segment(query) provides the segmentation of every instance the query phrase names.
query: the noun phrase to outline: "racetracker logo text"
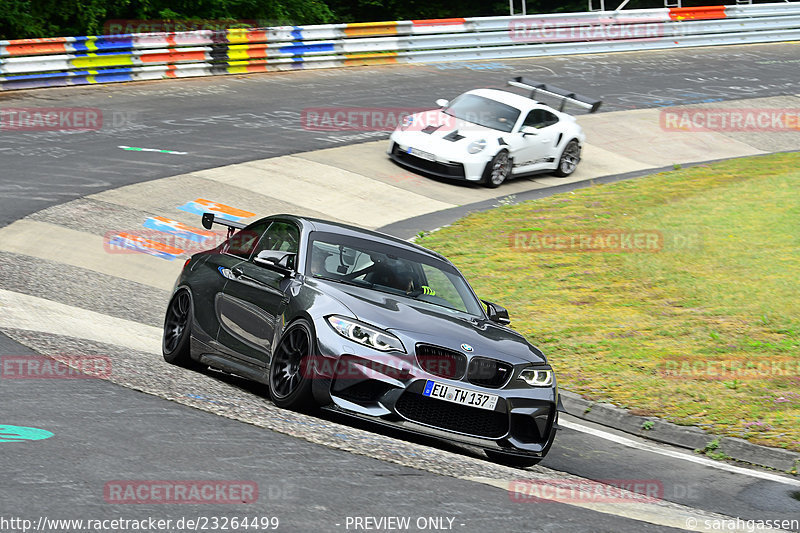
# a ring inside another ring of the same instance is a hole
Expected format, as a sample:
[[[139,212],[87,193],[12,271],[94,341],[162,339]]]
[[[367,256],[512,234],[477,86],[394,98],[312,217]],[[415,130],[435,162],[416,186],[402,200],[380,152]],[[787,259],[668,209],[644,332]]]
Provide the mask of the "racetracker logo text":
[[[111,374],[111,359],[106,356],[66,356],[60,355],[49,357],[38,355],[25,355],[21,356],[0,356],[0,378],[5,379],[108,379]]]
[[[401,125],[405,125],[407,130],[420,130],[434,123],[449,130],[455,125],[455,117],[433,110],[422,108],[369,108],[347,107],[333,107],[329,108],[305,108],[300,115],[303,129],[311,131],[376,131],[391,132]]]
[[[118,504],[246,504],[257,502],[259,494],[258,485],[252,481],[186,480],[164,480],[152,481],[130,480],[117,480],[107,482],[104,487],[104,498],[107,503]]]
[[[593,19],[561,17],[529,17],[514,19],[509,24],[509,32],[511,40],[517,42],[571,42],[602,41],[634,39],[639,40],[656,40],[664,38],[664,23],[636,18],[598,16]]]
[[[701,132],[708,131],[735,132],[795,132],[800,131],[800,109],[756,108],[705,108],[685,109],[675,108],[662,110],[660,114],[660,127],[666,131]]]
[[[262,21],[251,19],[220,20],[216,19],[179,20],[173,19],[116,19],[106,21],[103,26],[103,35],[112,36],[146,33],[165,33],[199,31],[211,31],[222,32],[234,29],[262,28],[272,25],[267,21]],[[182,36],[170,36],[171,39],[179,40]]]
[[[91,131],[100,130],[103,126],[103,117],[102,110],[95,108],[51,108],[42,107],[38,108],[0,108],[0,131]]]
[[[621,230],[571,231],[514,232],[510,235],[510,247],[516,251],[535,252],[605,252],[609,253],[658,252],[662,250],[664,243],[664,238],[661,232],[656,230]]]
[[[392,356],[363,358],[355,355],[348,355],[337,359],[318,355],[312,355],[303,359],[300,370],[304,378],[311,379],[328,379],[332,376],[341,382],[351,380],[358,382],[367,379],[376,379],[381,380],[387,377],[403,380],[408,378],[415,366],[411,362]],[[425,356],[417,355],[417,359],[419,363],[427,372],[442,376],[451,376],[457,372],[456,363],[450,358],[443,356]],[[475,377],[492,377],[485,375],[487,370],[482,370],[481,374]]]
[[[516,480],[509,483],[509,497],[512,502],[529,503],[550,502],[554,501],[562,503],[632,503],[653,502],[663,498],[664,492],[663,484],[657,480],[644,480],[616,479],[595,481],[583,479],[543,479],[541,480]]]
[[[664,378],[681,380],[694,379],[708,381],[751,380],[785,378],[795,378],[800,377],[800,360],[784,357],[775,357],[765,361],[759,361],[751,359],[708,359],[700,360],[689,358],[676,358],[664,361],[661,374]]]

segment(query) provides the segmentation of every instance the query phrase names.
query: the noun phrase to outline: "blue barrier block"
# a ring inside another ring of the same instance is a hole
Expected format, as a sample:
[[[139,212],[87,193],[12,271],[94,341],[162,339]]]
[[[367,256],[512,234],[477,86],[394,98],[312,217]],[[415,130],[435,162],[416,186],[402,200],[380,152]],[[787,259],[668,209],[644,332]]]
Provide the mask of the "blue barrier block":
[[[87,46],[87,40],[73,43],[73,47],[76,52],[90,52],[106,50],[133,49],[134,39],[130,36],[125,36],[103,37],[92,42],[92,46]]]
[[[280,47],[279,51],[283,53],[290,53],[294,55],[301,55],[309,53],[322,52],[335,52],[335,45],[332,43],[328,43],[309,45],[299,43],[295,43],[288,46]]]

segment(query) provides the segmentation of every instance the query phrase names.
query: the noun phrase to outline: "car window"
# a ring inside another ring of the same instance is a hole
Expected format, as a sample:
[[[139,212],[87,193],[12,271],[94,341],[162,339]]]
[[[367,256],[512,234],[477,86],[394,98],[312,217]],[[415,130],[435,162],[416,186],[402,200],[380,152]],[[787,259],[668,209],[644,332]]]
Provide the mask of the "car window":
[[[312,276],[329,278],[334,277],[342,277],[362,270],[366,272],[368,268],[373,266],[373,261],[370,254],[352,247],[316,240],[311,245],[311,254],[310,271]]]
[[[269,225],[271,221],[268,220],[264,221],[258,221],[235,233],[227,242],[224,249],[226,253],[231,254],[246,259],[250,257],[260,238]]]
[[[269,227],[264,233],[253,253],[253,257],[263,250],[280,251],[294,253],[298,253],[299,247],[299,229],[295,224],[285,221],[273,221]],[[295,268],[294,260],[292,258],[287,266],[290,268]]]
[[[495,100],[472,94],[463,94],[451,102],[443,111],[444,113],[469,122],[501,131],[511,132],[520,115],[520,111],[516,108]]]
[[[474,316],[482,316],[480,305],[466,282],[454,267],[445,262],[420,254],[385,244],[362,239],[314,231],[310,238],[307,270],[312,277],[358,286],[405,297]]]
[[[448,302],[448,307],[465,312],[467,312],[464,302],[449,275],[443,271],[428,265],[423,264],[422,269],[425,276],[424,287],[427,287],[426,291],[432,296],[436,296]]]
[[[559,122],[558,117],[553,113],[543,109],[535,109],[527,114],[522,126],[530,126],[539,129],[550,126]]]

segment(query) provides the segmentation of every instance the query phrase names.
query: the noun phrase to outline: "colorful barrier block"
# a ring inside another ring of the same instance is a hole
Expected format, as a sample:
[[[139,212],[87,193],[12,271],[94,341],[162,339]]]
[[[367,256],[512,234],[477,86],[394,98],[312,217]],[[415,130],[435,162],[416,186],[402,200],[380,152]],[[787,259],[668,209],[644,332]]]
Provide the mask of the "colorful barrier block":
[[[209,212],[220,215],[230,220],[238,221],[244,218],[255,216],[255,213],[239,209],[209,200],[201,198],[199,198],[178,207],[178,209],[194,214],[201,215],[206,212]]]
[[[143,224],[145,228],[163,232],[194,242],[203,243],[209,238],[214,237],[215,233],[204,229],[196,228],[168,218],[159,216],[155,216],[147,219]]]
[[[184,250],[142,237],[124,232],[120,232],[111,237],[106,244],[107,249],[120,248],[143,253],[167,260],[173,260],[184,252]]]
[[[406,62],[412,63],[530,57],[552,55],[659,49],[678,47],[772,42],[800,40],[800,1],[766,4],[618,10],[614,11],[499,17],[453,18],[341,24],[126,34],[0,41],[0,90],[7,90],[158,79]],[[592,38],[581,38],[581,31],[563,32],[563,37],[541,38],[533,31],[551,22],[555,24],[582,29],[586,27],[609,28]],[[616,31],[625,26],[643,28],[644,32]]]

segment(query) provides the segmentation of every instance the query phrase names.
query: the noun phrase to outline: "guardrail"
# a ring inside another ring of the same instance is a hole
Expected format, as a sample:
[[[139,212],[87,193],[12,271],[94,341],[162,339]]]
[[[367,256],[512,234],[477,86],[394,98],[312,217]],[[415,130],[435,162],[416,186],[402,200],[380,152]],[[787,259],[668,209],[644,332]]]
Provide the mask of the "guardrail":
[[[0,41],[0,90],[5,90],[287,70],[396,63],[426,63],[459,60],[477,60],[686,47],[800,40],[800,2],[766,4],[629,10],[500,17],[461,18],[322,25],[70,37]]]

